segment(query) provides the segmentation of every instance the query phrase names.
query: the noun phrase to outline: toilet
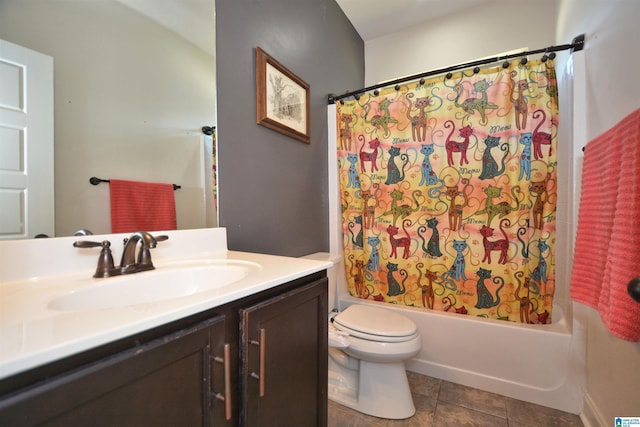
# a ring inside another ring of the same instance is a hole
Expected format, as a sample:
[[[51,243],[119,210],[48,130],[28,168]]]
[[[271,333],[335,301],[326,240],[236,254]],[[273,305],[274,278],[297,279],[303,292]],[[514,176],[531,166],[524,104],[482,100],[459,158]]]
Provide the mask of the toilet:
[[[414,415],[415,410],[405,369],[404,362],[417,354],[422,344],[415,323],[408,318],[389,309],[368,304],[353,304],[341,311],[337,310],[337,281],[342,261],[341,256],[333,256],[327,253],[310,254],[306,258],[328,260],[334,264],[327,270],[329,285],[329,328],[328,395],[329,399],[363,413],[381,418],[394,419],[404,419]]]

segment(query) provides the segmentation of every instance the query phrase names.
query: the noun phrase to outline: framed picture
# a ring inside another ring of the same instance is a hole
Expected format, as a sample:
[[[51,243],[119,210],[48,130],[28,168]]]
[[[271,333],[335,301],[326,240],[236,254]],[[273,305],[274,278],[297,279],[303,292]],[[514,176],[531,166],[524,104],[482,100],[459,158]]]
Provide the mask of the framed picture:
[[[309,85],[302,80],[272,57],[256,46],[256,95],[257,123],[268,128],[306,143],[310,143],[309,97],[310,97]]]

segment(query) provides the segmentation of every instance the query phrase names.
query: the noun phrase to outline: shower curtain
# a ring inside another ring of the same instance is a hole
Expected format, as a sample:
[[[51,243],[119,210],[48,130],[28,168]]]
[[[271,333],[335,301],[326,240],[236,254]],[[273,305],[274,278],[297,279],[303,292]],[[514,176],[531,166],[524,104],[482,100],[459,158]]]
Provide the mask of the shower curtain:
[[[555,283],[555,218],[557,194],[557,152],[558,100],[553,60],[545,58],[480,69],[461,71],[364,94],[357,99],[337,102],[337,139],[345,262],[350,293],[356,297],[435,310],[527,323],[550,323]]]

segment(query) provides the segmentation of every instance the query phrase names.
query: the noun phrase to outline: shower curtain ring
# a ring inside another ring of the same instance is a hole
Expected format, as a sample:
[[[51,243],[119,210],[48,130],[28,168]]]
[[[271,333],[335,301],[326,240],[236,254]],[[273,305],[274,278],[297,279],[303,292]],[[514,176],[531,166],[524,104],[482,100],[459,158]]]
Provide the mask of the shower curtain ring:
[[[541,58],[541,62],[543,62],[543,63],[547,61],[549,57],[548,58],[547,51],[548,53],[548,49],[549,48],[545,49],[545,52]]]

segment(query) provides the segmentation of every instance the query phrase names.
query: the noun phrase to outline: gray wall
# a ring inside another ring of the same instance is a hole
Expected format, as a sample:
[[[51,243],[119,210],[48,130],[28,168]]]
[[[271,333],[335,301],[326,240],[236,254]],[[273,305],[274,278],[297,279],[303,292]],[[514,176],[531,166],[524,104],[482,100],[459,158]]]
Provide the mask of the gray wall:
[[[329,250],[327,168],[327,94],[362,88],[364,81],[364,43],[334,0],[216,0],[216,15],[218,131],[219,217],[220,225],[227,228],[229,249],[292,256]],[[255,91],[255,49],[257,45],[310,85],[311,141],[308,145],[256,124]]]

